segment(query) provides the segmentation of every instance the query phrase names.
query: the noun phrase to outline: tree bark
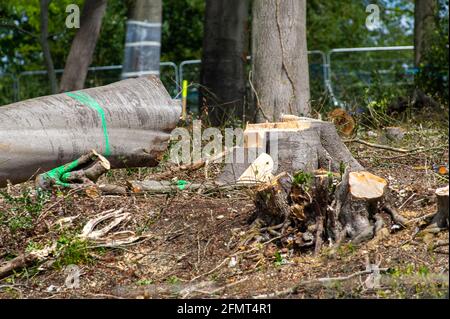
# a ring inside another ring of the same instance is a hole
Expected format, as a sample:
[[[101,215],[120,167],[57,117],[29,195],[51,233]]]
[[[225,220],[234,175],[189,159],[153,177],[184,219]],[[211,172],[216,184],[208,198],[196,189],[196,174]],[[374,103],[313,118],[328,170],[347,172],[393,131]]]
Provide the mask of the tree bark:
[[[176,127],[181,111],[180,102],[172,99],[158,78],[154,76],[149,78],[129,79],[104,86],[74,92],[41,97],[0,107],[0,187],[5,186],[8,179],[13,183],[20,183],[48,170],[73,161],[93,149],[107,158],[113,168],[148,166],[156,166],[167,148],[171,130]]]
[[[48,30],[48,7],[51,0],[41,0],[40,3],[40,35],[40,43],[43,51],[44,61],[47,71],[51,89],[51,93],[54,94],[58,92],[58,86],[52,58],[48,38],[49,37]]]
[[[96,45],[100,32],[102,20],[106,10],[107,0],[86,0],[82,10],[81,17],[80,28],[77,32],[73,41],[71,47],[66,63],[63,75],[61,81],[60,91],[62,92],[78,90],[83,88],[87,76],[88,68],[92,61]]]
[[[414,39],[415,55],[414,60],[416,66],[419,66],[423,59],[425,54],[425,50],[430,47],[429,41],[430,35],[436,27],[435,22],[435,17],[437,5],[436,0],[416,0],[415,2],[414,19]]]
[[[206,2],[204,30],[201,81],[202,86],[200,90],[201,96],[200,101],[202,109],[207,107],[210,120],[212,125],[221,125],[234,116],[242,118],[245,112],[246,78],[246,66],[248,51],[248,0],[216,0]]]
[[[256,112],[256,118],[258,122],[271,121],[278,121],[282,114],[302,115],[306,116],[310,114],[309,76],[306,35],[306,0],[274,0],[272,1],[254,1],[253,5],[252,50],[252,64],[253,82],[255,90]]]
[[[122,78],[136,77],[150,74],[159,75],[160,63],[161,37],[162,9],[162,0],[136,0],[130,9],[127,24],[125,51],[122,75]]]

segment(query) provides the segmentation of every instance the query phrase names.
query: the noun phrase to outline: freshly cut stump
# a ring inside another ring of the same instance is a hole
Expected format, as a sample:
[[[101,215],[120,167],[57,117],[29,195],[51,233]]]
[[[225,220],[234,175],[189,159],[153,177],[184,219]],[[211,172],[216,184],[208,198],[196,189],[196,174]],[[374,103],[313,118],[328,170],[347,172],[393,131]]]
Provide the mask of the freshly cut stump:
[[[446,187],[438,188],[435,192],[437,200],[437,212],[434,216],[430,224],[425,230],[427,232],[438,232],[444,229],[448,229],[449,225],[449,186],[447,185]]]
[[[263,226],[263,230],[274,236],[280,236],[282,241],[288,245],[300,248],[309,247],[314,247],[315,253],[319,253],[323,242],[328,241],[339,244],[347,238],[356,244],[369,240],[380,234],[384,234],[388,231],[385,219],[389,218],[392,224],[405,225],[405,220],[389,204],[386,180],[366,171],[351,172],[347,169],[342,177],[337,173],[331,173],[323,170],[319,170],[312,173],[299,172],[291,176],[286,173],[279,174],[272,180],[260,186],[257,190],[255,201],[256,209],[251,221]]]
[[[406,221],[391,204],[386,180],[365,170],[351,154],[341,140],[332,123],[289,115],[284,117],[284,122],[255,124],[249,124],[244,133],[244,147],[249,155],[256,150],[265,150],[274,160],[274,173],[276,177],[259,187],[255,199],[256,210],[250,221],[262,226],[262,230],[270,237],[279,236],[281,241],[290,246],[303,247],[314,247],[315,253],[319,252],[323,242],[327,241],[339,244],[343,239],[348,239],[357,244],[390,231],[389,224],[398,224],[400,228],[406,226]],[[248,167],[248,162],[228,164],[218,181],[232,183],[242,170]]]
[[[260,154],[265,153],[269,154],[274,160],[274,168],[272,174],[276,175],[282,172],[291,172],[302,171],[311,172],[320,168],[330,171],[339,171],[343,165],[349,167],[351,171],[357,171],[365,169],[353,157],[340,138],[333,123],[309,118],[290,115],[282,116],[282,122],[268,123],[248,124],[244,133],[243,146],[234,148],[232,155],[232,163],[226,165],[222,173],[218,178],[219,183],[235,183],[243,173]]]

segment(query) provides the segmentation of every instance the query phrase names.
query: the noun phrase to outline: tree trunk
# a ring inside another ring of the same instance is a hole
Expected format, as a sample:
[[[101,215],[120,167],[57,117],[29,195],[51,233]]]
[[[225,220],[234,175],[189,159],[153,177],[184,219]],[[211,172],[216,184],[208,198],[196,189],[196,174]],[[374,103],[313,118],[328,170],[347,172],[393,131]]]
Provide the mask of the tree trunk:
[[[220,125],[236,116],[241,119],[245,112],[244,106],[246,91],[246,66],[248,50],[248,0],[217,0],[206,2],[203,44],[203,49],[201,79],[202,88],[200,89],[201,95],[200,102],[202,108],[207,107],[210,120],[212,125]]]
[[[58,86],[52,58],[48,39],[49,35],[48,34],[48,7],[51,0],[40,0],[40,24],[41,28],[40,37],[40,43],[42,48],[44,59],[45,64],[50,82],[51,92],[53,94],[57,93],[58,89]]]
[[[271,1],[253,1],[252,65],[253,81],[255,92],[257,122],[270,121],[278,121],[282,114],[303,115],[310,115],[309,71],[308,66],[306,33],[306,0],[275,0]]]
[[[180,102],[172,99],[158,78],[154,76],[148,78],[130,79],[103,86],[80,91],[36,98],[0,107],[0,187],[5,186],[8,179],[13,183],[23,182],[37,174],[73,161],[93,149],[107,158],[113,168],[148,166],[155,166],[167,148],[171,130],[176,127],[181,111]]]
[[[61,81],[60,91],[62,92],[78,90],[83,88],[86,78],[88,72],[88,68],[92,61],[96,45],[100,32],[103,17],[105,13],[107,4],[107,0],[86,0],[82,10],[81,17],[80,28],[77,32],[73,41],[71,47],[66,63],[63,75]]]
[[[414,21],[414,37],[415,55],[414,59],[416,67],[419,66],[423,59],[426,51],[430,46],[429,41],[430,36],[436,27],[435,22],[435,17],[437,5],[436,0],[415,0]]]
[[[123,78],[134,77],[153,74],[154,75],[159,75],[160,63],[161,34],[162,12],[162,0],[136,0],[130,10],[130,14],[127,23],[127,28],[124,61],[122,75]]]

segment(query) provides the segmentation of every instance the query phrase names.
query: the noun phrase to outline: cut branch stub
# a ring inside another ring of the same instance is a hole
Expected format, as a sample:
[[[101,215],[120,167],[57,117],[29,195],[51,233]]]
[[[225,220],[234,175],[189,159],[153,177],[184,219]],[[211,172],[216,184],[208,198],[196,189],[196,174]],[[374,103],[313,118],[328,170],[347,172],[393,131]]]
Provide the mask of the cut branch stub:
[[[98,154],[95,150],[91,150],[89,153],[82,156],[78,159],[72,162],[53,169],[45,173],[38,175],[36,179],[36,184],[39,189],[49,190],[54,187],[75,188],[94,185],[98,178],[110,169],[110,164],[108,160],[100,154]]]

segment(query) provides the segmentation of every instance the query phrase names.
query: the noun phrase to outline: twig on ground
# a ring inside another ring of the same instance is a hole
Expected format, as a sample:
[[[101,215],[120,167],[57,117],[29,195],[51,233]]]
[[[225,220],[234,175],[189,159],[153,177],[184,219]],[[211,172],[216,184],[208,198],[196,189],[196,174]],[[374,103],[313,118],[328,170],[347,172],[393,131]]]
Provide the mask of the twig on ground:
[[[415,155],[426,152],[436,150],[442,149],[448,146],[444,144],[439,146],[430,148],[413,150],[409,151],[408,153],[399,155],[387,157],[377,157],[380,159],[387,159],[387,160],[400,158],[410,156]]]
[[[391,146],[376,144],[372,143],[359,139],[351,139],[349,140],[343,140],[344,143],[350,143],[354,142],[358,143],[374,148],[376,148],[388,150],[396,152],[404,153],[408,153],[414,151],[401,148],[389,147]]]
[[[306,285],[318,283],[324,284],[325,283],[334,282],[339,281],[337,282],[349,280],[355,277],[367,274],[371,274],[375,271],[372,269],[368,270],[365,270],[353,273],[347,276],[333,277],[328,277],[315,279],[301,282],[297,284],[290,288],[280,291],[274,292],[274,293],[258,295],[253,297],[255,299],[263,299],[268,298],[285,296],[291,294],[296,294],[301,287]],[[379,268],[379,272],[386,272],[389,268]]]

